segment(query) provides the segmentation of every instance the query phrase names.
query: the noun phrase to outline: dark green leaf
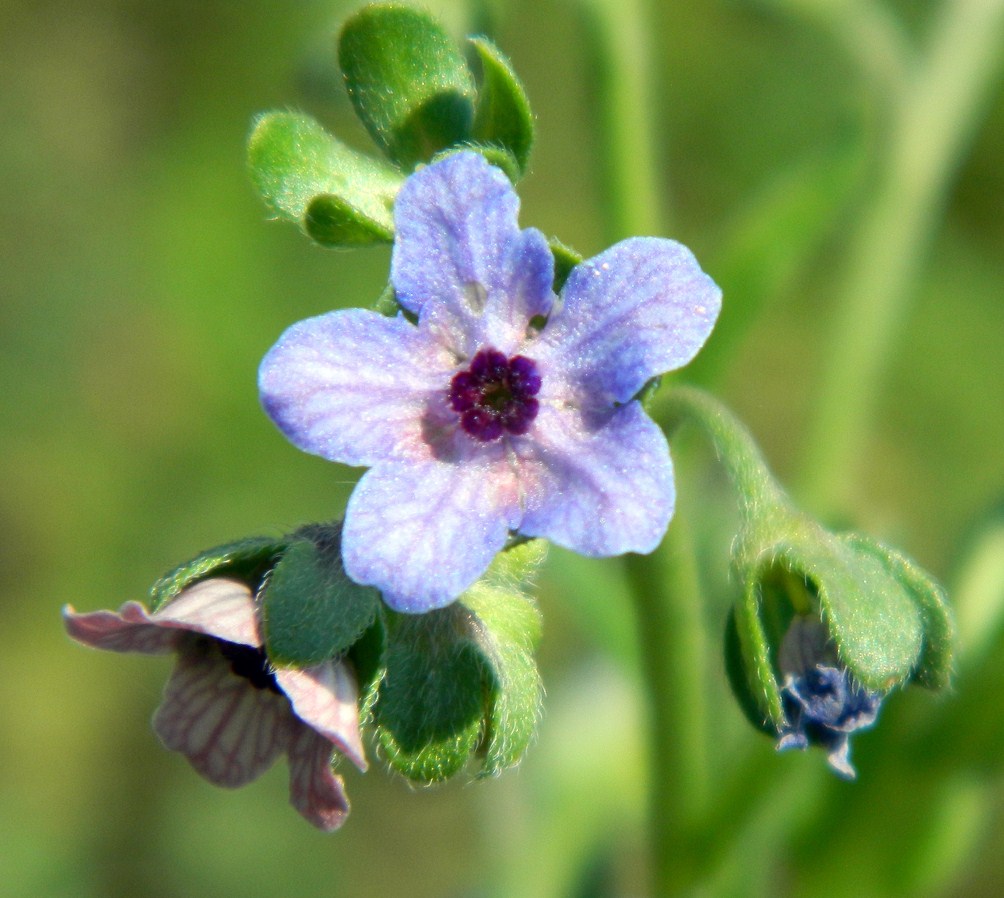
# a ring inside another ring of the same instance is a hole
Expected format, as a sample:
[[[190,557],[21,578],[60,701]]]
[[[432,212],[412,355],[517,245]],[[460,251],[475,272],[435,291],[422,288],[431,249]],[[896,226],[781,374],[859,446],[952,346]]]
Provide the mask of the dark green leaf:
[[[298,223],[313,237],[312,228],[319,236],[318,241],[327,245],[357,246],[365,238],[366,242],[387,241],[393,236],[393,200],[403,180],[400,173],[377,160],[351,150],[326,132],[320,124],[307,115],[278,112],[263,115],[258,120],[249,139],[248,158],[253,182],[269,209],[279,216]],[[307,221],[313,201],[323,197],[322,207],[314,211],[314,221]],[[345,243],[337,243],[339,235],[347,239]]]
[[[471,42],[478,53],[482,66],[483,76],[479,89],[473,127],[473,136],[476,141],[497,145],[505,149],[515,158],[521,175],[526,173],[534,137],[533,117],[525,91],[506,58],[492,43],[483,38],[472,38]]]
[[[346,22],[339,39],[339,60],[349,95],[358,115],[376,143],[390,159],[406,170],[429,160],[442,149],[470,140],[476,91],[471,74],[455,42],[429,14],[410,7],[395,5],[372,5],[363,8]]]
[[[267,652],[274,663],[303,666],[319,663],[341,654],[350,648],[373,622],[379,600],[375,589],[358,585],[345,574],[340,556],[340,532],[329,530],[330,539],[324,541],[307,538],[297,539],[286,551],[268,579],[261,593],[264,633]]]
[[[257,588],[257,582],[271,566],[274,561],[288,546],[289,540],[285,538],[261,537],[251,537],[207,550],[193,559],[178,566],[160,578],[152,587],[150,597],[150,610],[155,611],[190,585],[210,577],[229,576],[244,580],[253,588]]]

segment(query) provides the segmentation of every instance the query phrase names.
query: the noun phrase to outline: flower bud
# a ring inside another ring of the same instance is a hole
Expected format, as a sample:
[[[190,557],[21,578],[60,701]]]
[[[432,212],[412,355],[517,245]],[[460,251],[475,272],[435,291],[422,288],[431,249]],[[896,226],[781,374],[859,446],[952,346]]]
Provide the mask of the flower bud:
[[[771,514],[750,521],[737,546],[733,562],[744,582],[744,597],[735,607],[726,640],[731,682],[747,714],[756,725],[777,736],[779,750],[817,745],[826,750],[831,768],[841,776],[853,778],[848,745],[850,733],[874,724],[881,702],[891,689],[912,682],[935,689],[945,686],[950,678],[952,625],[942,590],[911,561],[873,540],[856,534],[833,534],[786,506],[776,506]]]

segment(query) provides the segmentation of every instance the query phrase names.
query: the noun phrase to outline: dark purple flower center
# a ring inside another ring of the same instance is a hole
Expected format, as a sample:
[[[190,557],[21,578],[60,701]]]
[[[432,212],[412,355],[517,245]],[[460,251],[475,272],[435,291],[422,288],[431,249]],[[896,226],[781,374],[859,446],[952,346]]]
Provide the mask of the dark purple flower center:
[[[469,368],[456,374],[450,383],[449,398],[451,407],[459,413],[462,427],[472,437],[485,442],[492,441],[502,436],[504,432],[519,435],[526,434],[539,411],[539,403],[535,396],[540,390],[542,382],[534,360],[518,355],[508,359],[503,353],[490,347],[479,351],[472,360]]]
[[[267,689],[279,694],[283,694],[275,678],[270,669],[267,656],[263,649],[235,643],[220,639],[214,639],[216,645],[226,660],[230,662],[231,669],[234,674],[249,681],[255,689],[263,690]]]

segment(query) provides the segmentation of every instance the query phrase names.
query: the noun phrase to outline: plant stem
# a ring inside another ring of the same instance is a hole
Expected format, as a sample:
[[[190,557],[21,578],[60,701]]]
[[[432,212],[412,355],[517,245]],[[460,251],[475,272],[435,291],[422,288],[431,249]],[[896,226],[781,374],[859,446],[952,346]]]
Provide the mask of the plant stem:
[[[657,107],[651,88],[651,55],[643,0],[620,0],[615,4],[598,0],[580,0],[589,46],[601,126],[598,131],[605,217],[605,236],[610,243],[632,235],[657,235],[663,232],[665,204],[660,201],[662,193],[657,172],[659,167],[655,156],[654,111]]]
[[[1004,20],[1004,0],[949,0],[931,31],[933,43],[892,109],[892,122],[876,189],[853,238],[848,265],[838,300],[817,398],[813,403],[800,480],[805,501],[828,512],[841,503],[856,460],[863,458],[866,434],[893,339],[904,314],[921,257],[946,194],[948,182],[977,123],[980,104],[996,70]]]
[[[672,522],[662,547],[652,556],[626,555],[625,563],[635,605],[643,682],[647,693],[650,784],[648,793],[652,894],[658,896],[677,894],[692,882],[699,860],[691,849],[696,823],[703,815],[707,799],[707,759],[704,679],[706,648],[699,579],[687,522],[679,517]]]

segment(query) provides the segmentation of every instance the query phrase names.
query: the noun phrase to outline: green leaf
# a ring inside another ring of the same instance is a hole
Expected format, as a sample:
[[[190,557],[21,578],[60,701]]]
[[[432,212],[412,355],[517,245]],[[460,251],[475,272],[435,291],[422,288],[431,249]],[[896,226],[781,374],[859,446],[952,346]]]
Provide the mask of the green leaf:
[[[309,116],[275,111],[261,116],[253,128],[248,145],[248,161],[254,185],[271,211],[280,217],[299,223],[309,235],[324,245],[358,246],[364,243],[386,242],[393,237],[392,203],[403,181],[401,174],[380,161],[352,150],[327,133],[323,127]]]
[[[386,675],[375,711],[377,737],[389,764],[410,779],[422,782],[434,782],[446,779],[461,770],[480,742],[484,723],[484,666],[468,637],[469,612],[458,602],[447,607],[421,615],[387,614],[389,626],[386,660]]]
[[[470,42],[475,47],[482,65],[483,76],[479,89],[473,124],[473,138],[478,141],[497,145],[507,150],[517,161],[520,175],[526,174],[534,138],[533,117],[525,91],[507,59],[494,44],[483,38],[471,38]]]
[[[277,664],[304,666],[320,663],[347,651],[373,623],[379,600],[375,589],[358,585],[345,574],[340,554],[340,527],[306,530],[312,538],[301,538],[292,543],[273,570],[261,593],[263,624],[266,649],[271,660]]]
[[[454,41],[429,14],[407,6],[377,4],[365,7],[346,21],[339,39],[338,55],[349,96],[361,121],[386,156],[406,170],[429,160],[439,151],[470,139],[476,93],[472,76]]]
[[[543,559],[546,548],[540,539],[511,549],[500,556],[498,565],[461,597],[460,604],[473,614],[468,624],[471,638],[483,660],[488,674],[489,705],[482,776],[493,775],[518,763],[533,736],[540,713],[542,688],[533,653],[541,634],[541,618],[535,603],[522,592],[528,576]]]
[[[157,580],[151,589],[150,598],[150,610],[155,611],[187,587],[210,577],[229,576],[244,580],[256,589],[257,582],[271,566],[274,561],[289,545],[289,538],[251,537],[213,548],[178,566]]]

